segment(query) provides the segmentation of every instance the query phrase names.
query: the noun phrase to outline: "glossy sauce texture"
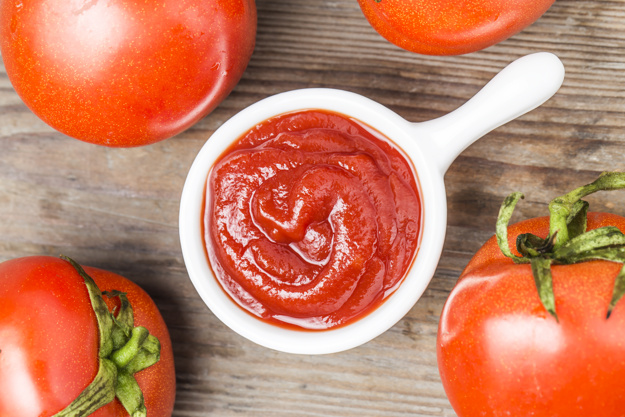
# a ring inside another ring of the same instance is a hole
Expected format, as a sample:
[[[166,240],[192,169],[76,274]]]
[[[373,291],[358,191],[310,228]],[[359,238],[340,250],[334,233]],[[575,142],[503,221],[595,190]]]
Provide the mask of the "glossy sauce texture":
[[[411,265],[419,244],[421,215],[417,184],[412,166],[395,146],[362,124],[339,114],[310,110],[282,115],[261,123],[238,140],[215,165],[209,177],[205,218],[207,249],[212,268],[224,289],[242,307],[260,318],[283,325],[312,329],[327,329],[347,323],[371,311],[395,290]]]

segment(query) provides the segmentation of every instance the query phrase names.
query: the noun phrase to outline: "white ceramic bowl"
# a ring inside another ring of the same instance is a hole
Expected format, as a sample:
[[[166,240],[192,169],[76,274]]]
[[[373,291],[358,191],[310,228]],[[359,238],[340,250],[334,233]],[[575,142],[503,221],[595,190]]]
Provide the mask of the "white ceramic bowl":
[[[183,256],[190,277],[201,298],[219,319],[237,333],[263,346],[285,352],[305,354],[323,354],[347,350],[367,342],[386,331],[403,317],[414,305],[423,293],[435,272],[442,250],[446,229],[446,196],[443,178],[446,171],[455,158],[470,144],[493,129],[535,108],[551,97],[559,88],[563,81],[564,69],[556,55],[542,52],[520,58],[504,69],[476,95],[460,108],[440,118],[420,123],[411,123],[380,104],[357,94],[334,89],[304,89],[282,93],[262,100],[241,111],[221,126],[201,149],[190,169],[181,198],[179,228]],[[207,258],[202,235],[203,207],[206,179],[215,161],[232,143],[255,125],[279,114],[306,109],[325,109],[356,118],[377,130],[396,144],[408,155],[416,170],[421,194],[423,220],[421,245],[413,265],[399,288],[378,308],[368,315],[344,327],[321,331],[299,331],[273,325],[256,318],[245,312],[233,302],[220,286],[213,274]]]

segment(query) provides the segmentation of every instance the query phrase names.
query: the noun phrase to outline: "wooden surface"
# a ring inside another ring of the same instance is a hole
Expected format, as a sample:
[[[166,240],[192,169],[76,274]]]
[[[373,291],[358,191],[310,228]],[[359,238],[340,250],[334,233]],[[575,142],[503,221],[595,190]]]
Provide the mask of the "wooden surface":
[[[67,254],[82,263],[115,271],[136,281],[152,295],[162,312],[172,334],[179,386],[174,416],[455,416],[445,396],[436,367],[435,342],[438,319],[445,300],[470,257],[492,233],[499,204],[508,193],[519,190],[526,194],[513,220],[545,214],[548,200],[594,178],[602,171],[623,169],[625,150],[625,1],[559,0],[538,22],[509,40],[481,52],[455,57],[426,57],[403,51],[381,38],[367,23],[355,0],[258,0],[258,43],[246,73],[236,89],[217,110],[180,136],[154,145],[135,149],[109,149],[72,140],[46,126],[23,105],[0,66],[0,260],[34,254]],[[516,58],[535,51],[552,51],[563,60],[567,73],[562,89],[542,107],[492,132],[462,153],[447,172],[448,222],[446,243],[438,269],[423,297],[404,319],[383,335],[361,347],[342,353],[323,356],[301,356],[278,353],[258,346],[238,336],[218,321],[202,302],[188,278],[181,254],[177,228],[179,198],[186,173],[196,154],[217,127],[242,108],[268,95],[301,87],[335,87],[360,93],[384,104],[412,122],[423,121],[446,114],[465,102],[499,70]],[[625,215],[625,191],[589,197],[591,208]]]

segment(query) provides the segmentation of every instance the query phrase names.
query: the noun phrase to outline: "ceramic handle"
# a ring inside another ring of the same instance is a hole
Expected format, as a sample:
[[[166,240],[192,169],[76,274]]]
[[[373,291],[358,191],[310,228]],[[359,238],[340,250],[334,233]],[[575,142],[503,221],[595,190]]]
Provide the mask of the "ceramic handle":
[[[560,60],[553,53],[541,52],[522,57],[511,63],[492,79],[489,83],[464,105],[443,117],[426,122],[413,124],[417,138],[427,154],[436,161],[441,173],[445,173],[455,158],[472,143],[492,130],[508,122],[537,107],[549,99],[561,87],[564,77],[564,68]]]

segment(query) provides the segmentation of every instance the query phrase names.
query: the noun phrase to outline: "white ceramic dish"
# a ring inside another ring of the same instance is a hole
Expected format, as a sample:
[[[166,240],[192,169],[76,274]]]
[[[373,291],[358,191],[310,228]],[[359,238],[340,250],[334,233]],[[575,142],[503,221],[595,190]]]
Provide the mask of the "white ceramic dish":
[[[219,319],[237,333],[263,346],[285,352],[304,354],[323,354],[347,350],[367,342],[386,331],[403,317],[414,305],[423,293],[435,272],[442,250],[446,229],[447,202],[443,178],[446,171],[456,157],[473,142],[497,127],[535,108],[550,98],[561,86],[564,76],[564,67],[555,55],[542,52],[520,58],[505,68],[476,95],[460,108],[440,118],[420,123],[411,123],[380,104],[357,94],[334,89],[304,89],[282,93],[262,100],[241,111],[221,126],[199,152],[189,172],[181,198],[179,226],[183,256],[190,277],[201,298]],[[228,297],[214,277],[208,262],[201,233],[202,211],[206,180],[214,162],[232,142],[258,123],[280,114],[304,109],[324,109],[344,114],[364,122],[397,144],[409,156],[416,170],[420,187],[423,213],[422,242],[414,263],[400,287],[375,311],[354,323],[336,329],[323,331],[300,331],[283,328],[262,321],[245,312]]]

